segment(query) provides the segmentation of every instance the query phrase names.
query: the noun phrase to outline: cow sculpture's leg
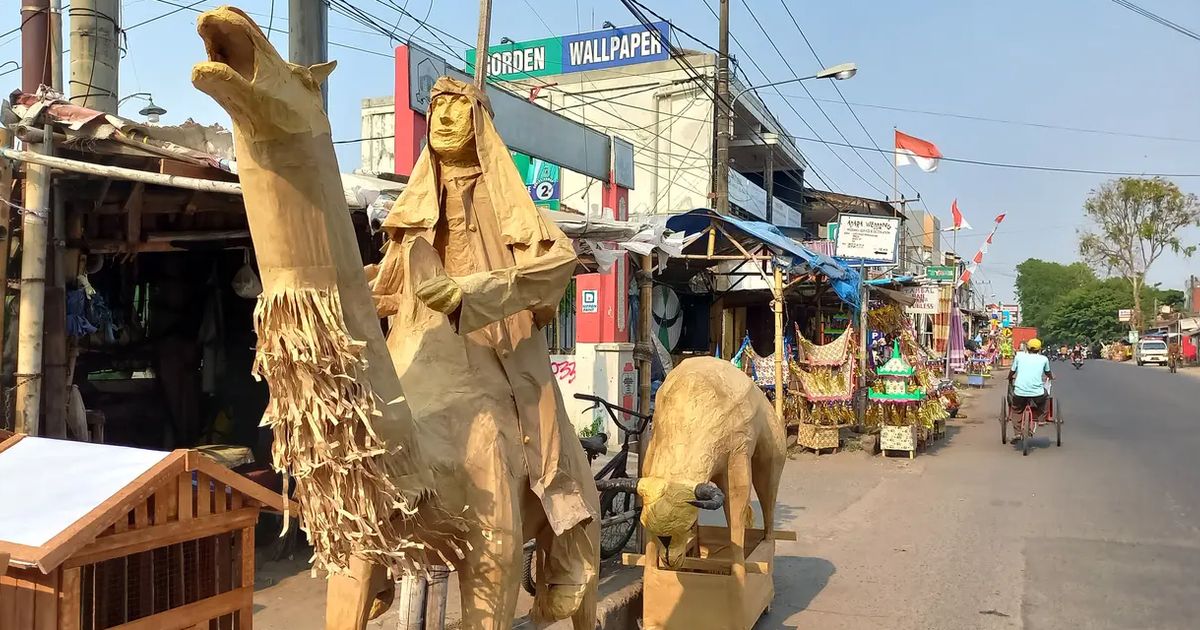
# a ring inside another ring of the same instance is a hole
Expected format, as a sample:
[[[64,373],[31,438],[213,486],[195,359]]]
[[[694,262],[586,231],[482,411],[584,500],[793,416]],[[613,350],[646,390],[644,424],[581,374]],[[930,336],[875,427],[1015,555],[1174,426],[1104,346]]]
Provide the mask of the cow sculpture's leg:
[[[763,516],[763,528],[767,536],[771,536],[775,531],[774,514],[782,468],[778,460],[779,456],[776,449],[760,446],[756,451],[752,461],[753,482],[755,493],[760,503]]]
[[[745,556],[745,530],[753,522],[747,517],[752,515],[750,501],[752,467],[750,457],[744,450],[730,454],[729,458],[726,488],[726,515],[731,541],[731,576],[734,577],[735,586],[730,593],[730,605],[732,610],[739,611],[745,609],[745,583],[746,579]]]

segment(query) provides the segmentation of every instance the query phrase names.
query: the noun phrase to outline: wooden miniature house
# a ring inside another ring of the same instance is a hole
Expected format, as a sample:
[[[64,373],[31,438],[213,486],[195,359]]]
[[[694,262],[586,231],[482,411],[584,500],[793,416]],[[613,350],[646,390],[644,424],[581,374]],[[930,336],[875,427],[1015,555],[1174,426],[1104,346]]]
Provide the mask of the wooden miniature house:
[[[164,630],[175,629],[250,630],[254,576],[254,528],[262,508],[282,510],[283,498],[191,450],[164,452],[16,435],[0,444],[0,556],[9,555],[7,575],[0,569],[0,630]]]

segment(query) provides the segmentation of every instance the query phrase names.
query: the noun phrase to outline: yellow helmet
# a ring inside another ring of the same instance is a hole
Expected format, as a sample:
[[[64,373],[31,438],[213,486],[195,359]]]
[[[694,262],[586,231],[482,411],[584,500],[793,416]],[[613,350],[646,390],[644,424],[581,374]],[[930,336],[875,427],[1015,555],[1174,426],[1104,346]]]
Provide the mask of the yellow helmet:
[[[1042,349],[1042,343],[1040,339],[1034,338],[1027,343],[1028,349],[1035,351]]]

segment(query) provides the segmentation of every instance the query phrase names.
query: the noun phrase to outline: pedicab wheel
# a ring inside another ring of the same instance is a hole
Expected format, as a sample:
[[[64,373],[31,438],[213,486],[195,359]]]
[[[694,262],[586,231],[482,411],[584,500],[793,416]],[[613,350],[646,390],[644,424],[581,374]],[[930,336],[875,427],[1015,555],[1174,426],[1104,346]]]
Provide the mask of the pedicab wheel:
[[[1031,442],[1032,428],[1032,413],[1028,405],[1022,416],[1021,436],[1022,448],[1022,452],[1023,456],[1028,456],[1029,452],[1029,443]]]
[[[1007,430],[1009,421],[1008,417],[1009,411],[1007,397],[1003,397],[1001,403],[1001,411],[999,419],[1001,431],[1002,444],[1008,445]]]
[[[1056,433],[1056,445],[1060,448],[1062,445],[1062,432],[1063,418],[1061,412],[1061,402],[1055,399],[1053,408]]]

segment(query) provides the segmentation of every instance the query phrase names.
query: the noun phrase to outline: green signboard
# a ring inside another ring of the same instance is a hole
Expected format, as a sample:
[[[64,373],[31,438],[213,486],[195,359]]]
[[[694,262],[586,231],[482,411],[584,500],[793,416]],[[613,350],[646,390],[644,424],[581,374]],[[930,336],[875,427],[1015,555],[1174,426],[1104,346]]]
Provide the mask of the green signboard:
[[[521,175],[535,205],[557,211],[561,209],[561,168],[557,165],[515,151],[511,153],[518,171]]]
[[[954,280],[955,270],[953,266],[943,265],[937,266],[927,266],[925,272],[927,279],[937,281],[942,281],[949,282]]]
[[[562,74],[562,38],[555,37],[498,45],[489,47],[489,56],[488,77],[499,80],[519,80],[541,76]],[[466,53],[467,74],[472,74],[474,69],[476,53],[475,49],[468,49]]]

